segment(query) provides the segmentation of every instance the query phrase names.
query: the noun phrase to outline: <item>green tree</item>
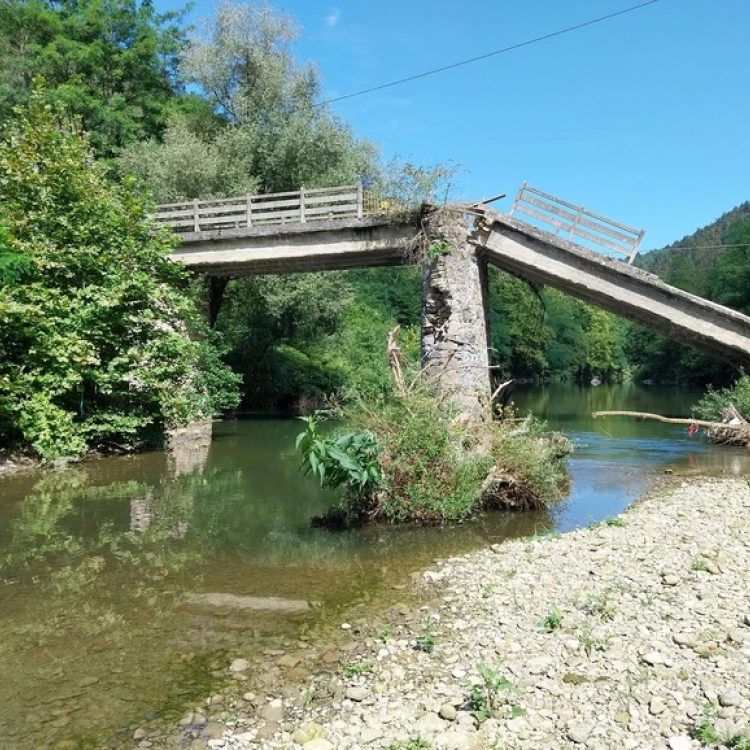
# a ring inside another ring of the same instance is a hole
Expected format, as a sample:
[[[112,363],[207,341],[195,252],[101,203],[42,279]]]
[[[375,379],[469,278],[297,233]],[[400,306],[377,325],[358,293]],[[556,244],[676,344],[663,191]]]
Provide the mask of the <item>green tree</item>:
[[[0,0],[0,122],[10,118],[13,106],[27,102],[31,93],[33,76],[43,76],[47,81],[46,100],[63,104],[68,112],[79,115],[98,156],[113,157],[124,145],[161,133],[176,95],[181,89],[177,65],[186,44],[181,12],[158,14],[149,0]]]
[[[222,363],[198,312],[183,270],[166,258],[175,242],[167,232],[157,230],[146,218],[146,206],[129,181],[119,186],[109,185],[84,136],[55,108],[44,103],[44,93],[35,90],[26,111],[18,110],[0,142],[0,202],[5,240],[11,252],[24,258],[21,280],[0,276],[0,437],[6,443],[16,439],[46,458],[81,454],[88,446],[112,443],[139,447],[158,437],[164,429],[209,416],[237,402],[236,379]]]

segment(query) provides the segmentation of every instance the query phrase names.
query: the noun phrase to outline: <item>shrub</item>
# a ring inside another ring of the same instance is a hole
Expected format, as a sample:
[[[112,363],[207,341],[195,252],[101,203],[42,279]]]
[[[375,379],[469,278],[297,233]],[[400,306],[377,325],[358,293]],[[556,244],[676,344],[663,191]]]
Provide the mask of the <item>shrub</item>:
[[[26,110],[16,110],[15,119],[6,123],[0,141],[0,438],[2,445],[19,444],[48,459],[79,456],[88,447],[114,444],[120,447],[139,447],[169,428],[211,416],[237,403],[237,379],[220,360],[216,340],[199,315],[196,294],[191,288],[186,271],[168,259],[175,241],[169,233],[158,229],[147,219],[147,206],[127,179],[120,185],[110,185],[79,128],[45,103],[43,92],[36,89]]]
[[[729,404],[733,404],[739,413],[750,421],[750,376],[743,373],[732,386],[716,390],[710,387],[704,396],[693,408],[697,416],[702,419],[719,422],[723,420],[723,412]]]
[[[437,523],[462,520],[489,508],[513,508],[542,507],[560,497],[564,476],[561,458],[569,452],[571,444],[564,438],[546,435],[542,424],[526,419],[520,428],[514,419],[465,423],[455,418],[457,414],[425,386],[413,387],[406,398],[386,397],[376,402],[361,400],[341,416],[355,431],[326,437],[320,436],[315,418],[307,418],[307,430],[298,437],[298,446],[303,452],[303,472],[316,474],[325,487],[344,487],[343,501],[332,512],[317,521],[324,525],[370,521]]]

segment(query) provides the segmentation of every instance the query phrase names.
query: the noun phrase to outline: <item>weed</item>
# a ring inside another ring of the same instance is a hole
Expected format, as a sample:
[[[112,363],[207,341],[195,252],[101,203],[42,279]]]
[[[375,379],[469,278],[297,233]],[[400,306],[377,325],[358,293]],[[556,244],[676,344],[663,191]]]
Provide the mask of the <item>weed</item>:
[[[352,677],[367,673],[371,673],[374,668],[374,663],[370,660],[367,660],[359,662],[352,662],[346,665],[344,669],[344,673],[346,677]]]
[[[430,750],[430,744],[418,734],[417,736],[408,740],[397,741],[390,744],[383,749],[385,750]]]
[[[467,702],[467,707],[474,715],[477,720],[481,723],[494,715],[500,703],[501,693],[506,692],[512,692],[516,690],[516,686],[500,672],[500,665],[491,666],[479,664],[478,669],[482,682],[482,686],[476,686],[472,689]]]
[[[416,638],[415,650],[430,654],[433,652],[437,639],[434,634],[430,633],[431,634],[421,635]]]
[[[736,750],[750,750],[750,735],[745,733],[734,734],[734,726],[730,723],[726,729],[717,727],[715,708],[709,703],[705,703],[702,708],[702,719],[693,732],[693,736],[703,744],[710,747],[719,745]]]
[[[625,520],[619,517],[615,517],[613,518],[609,518],[604,521],[604,525],[608,527],[614,527],[621,528],[626,526],[627,524]]]
[[[518,718],[524,716],[526,713],[525,709],[519,706],[513,706],[510,712],[511,718]]]
[[[486,599],[491,597],[494,592],[494,587],[492,583],[487,583],[483,588],[482,593],[482,597]]]
[[[599,616],[603,620],[612,620],[616,611],[616,607],[611,600],[612,592],[611,588],[607,586],[600,594],[590,596],[584,608],[587,614]]]
[[[391,628],[390,624],[386,624],[381,631],[379,635],[379,638],[383,644],[387,644],[390,639],[392,634],[391,632]]]
[[[697,571],[706,571],[708,567],[708,564],[706,560],[700,557],[696,557],[692,562],[692,570]]]
[[[539,625],[545,629],[549,634],[561,627],[562,618],[562,614],[557,606],[553,606],[549,614],[540,621]]]
[[[303,711],[310,707],[314,700],[317,694],[317,687],[315,683],[311,683],[305,691],[302,697],[302,705]]]
[[[587,626],[582,629],[579,635],[579,639],[584,651],[589,659],[594,651],[605,651],[608,645],[608,640],[606,639],[595,637],[592,633],[590,628]]]

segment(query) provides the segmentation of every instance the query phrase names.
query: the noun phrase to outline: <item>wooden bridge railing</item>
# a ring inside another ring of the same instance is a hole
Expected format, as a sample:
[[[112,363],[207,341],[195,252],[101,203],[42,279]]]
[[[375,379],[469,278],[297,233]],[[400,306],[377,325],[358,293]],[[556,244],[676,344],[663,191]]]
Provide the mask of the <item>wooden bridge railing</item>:
[[[603,248],[627,256],[627,263],[631,264],[638,252],[645,233],[586,210],[583,206],[577,206],[531,187],[524,182],[518,192],[514,203],[510,211],[510,215],[521,214],[545,225],[544,230],[551,226],[556,235],[567,235],[567,239],[575,243],[579,239],[597,249]]]
[[[342,187],[311,189],[302,188],[300,191],[236,197],[201,201],[195,200],[157,206],[153,218],[156,222],[169,225],[178,233],[206,231],[230,228],[241,228],[355,218],[363,218],[365,211],[364,192],[361,183]]]

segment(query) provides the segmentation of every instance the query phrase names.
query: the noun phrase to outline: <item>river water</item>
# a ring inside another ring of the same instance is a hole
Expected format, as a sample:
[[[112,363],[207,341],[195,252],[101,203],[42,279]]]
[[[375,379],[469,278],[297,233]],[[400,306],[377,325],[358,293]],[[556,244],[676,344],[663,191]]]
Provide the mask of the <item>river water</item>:
[[[234,655],[279,648],[300,638],[314,638],[319,628],[336,620],[337,614],[405,581],[411,572],[430,565],[431,561],[513,537],[589,524],[621,512],[663,471],[750,474],[750,450],[711,446],[680,427],[625,419],[591,419],[593,410],[624,409],[685,416],[699,393],[625,385],[588,388],[561,386],[519,388],[513,398],[521,414],[529,410],[548,421],[550,428],[565,431],[578,445],[569,462],[570,496],[549,512],[491,515],[450,528],[378,528],[336,533],[311,528],[310,519],[331,504],[333,496],[299,474],[294,442],[302,423],[291,419],[260,419],[216,424],[210,451],[176,459],[161,453],[102,459],[65,470],[0,479],[0,731],[0,748],[35,747],[83,748],[122,744],[145,722],[175,718],[196,701],[222,685],[222,666]],[[277,598],[311,603],[306,611],[282,614],[200,602],[199,595],[209,593],[240,597]]]

